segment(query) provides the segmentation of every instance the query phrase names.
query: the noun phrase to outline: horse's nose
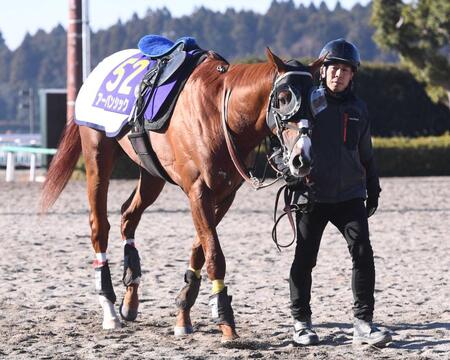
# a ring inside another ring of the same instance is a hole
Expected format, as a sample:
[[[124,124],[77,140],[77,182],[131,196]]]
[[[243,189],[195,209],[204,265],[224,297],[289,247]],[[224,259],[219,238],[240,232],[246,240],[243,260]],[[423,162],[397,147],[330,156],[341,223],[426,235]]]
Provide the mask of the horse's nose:
[[[310,161],[307,157],[305,157],[300,154],[294,156],[292,161],[292,165],[297,169],[304,169],[310,167],[311,162]]]

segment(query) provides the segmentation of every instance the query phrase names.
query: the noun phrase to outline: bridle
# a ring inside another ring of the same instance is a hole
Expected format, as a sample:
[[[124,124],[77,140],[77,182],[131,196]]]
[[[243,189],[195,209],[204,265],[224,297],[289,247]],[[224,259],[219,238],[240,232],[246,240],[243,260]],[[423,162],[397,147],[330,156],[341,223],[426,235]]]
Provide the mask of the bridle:
[[[268,107],[266,113],[266,124],[273,134],[274,131],[281,145],[283,160],[288,162],[292,149],[288,149],[283,137],[283,132],[288,129],[298,131],[298,135],[293,143],[295,145],[302,136],[308,136],[310,131],[308,119],[298,119],[297,127],[291,123],[293,119],[301,111],[302,99],[300,90],[292,86],[285,81],[291,76],[307,76],[312,79],[312,74],[305,71],[289,71],[275,77],[269,97]],[[295,222],[292,213],[297,211],[304,212],[310,211],[311,198],[306,185],[301,194],[307,201],[303,207],[296,204],[291,204],[294,192],[285,185],[278,190],[275,202],[274,215],[274,225],[272,231],[272,238],[279,251],[284,247],[288,247],[292,245],[296,239],[296,235]],[[222,125],[229,154],[235,167],[243,179],[251,185],[256,190],[262,189],[272,185],[281,179],[283,175],[271,161],[271,157],[268,157],[268,162],[277,174],[276,179],[268,183],[261,180],[246,171],[244,166],[238,155],[236,147],[230,134],[227,117],[228,113],[228,105],[231,94],[231,89],[224,89],[222,116]],[[293,237],[291,242],[285,245],[278,242],[277,235],[277,226],[279,222],[286,214],[293,231]],[[290,102],[282,109],[277,102],[277,96],[281,90],[286,91],[290,93]],[[283,190],[285,205],[283,209],[283,214],[277,218],[278,201]]]
[[[283,159],[288,159],[292,150],[287,147],[282,135],[283,131],[290,129],[299,132],[295,140],[294,145],[302,136],[306,136],[309,128],[307,120],[303,119],[299,126],[292,125],[292,120],[301,109],[302,101],[300,90],[288,83],[287,80],[292,76],[307,76],[312,78],[311,72],[303,71],[289,71],[282,74],[277,74],[273,82],[272,89],[269,96],[268,106],[266,112],[266,124],[271,132],[275,133],[281,145],[283,153]],[[244,165],[238,154],[236,146],[233,141],[230,132],[228,124],[228,105],[232,90],[227,88],[224,91],[222,107],[222,125],[229,154],[236,169],[243,179],[247,182],[256,190],[262,189],[272,185],[282,178],[282,173],[271,162],[271,158],[268,158],[268,162],[277,174],[277,178],[269,183],[262,181],[246,170]],[[288,91],[291,96],[291,101],[282,109],[277,102],[277,96],[281,90]]]

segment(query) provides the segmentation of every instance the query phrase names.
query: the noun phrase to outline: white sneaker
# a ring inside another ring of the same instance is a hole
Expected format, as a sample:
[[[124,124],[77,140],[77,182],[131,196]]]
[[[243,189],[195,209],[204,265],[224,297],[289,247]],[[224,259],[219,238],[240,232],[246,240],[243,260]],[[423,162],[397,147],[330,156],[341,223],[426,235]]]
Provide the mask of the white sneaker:
[[[388,330],[381,330],[374,326],[372,322],[366,321],[359,319],[355,319],[354,324],[353,340],[353,344],[361,345],[362,344],[367,344],[379,347],[381,347],[392,341],[392,337]]]
[[[315,345],[319,343],[319,338],[315,331],[312,328],[311,320],[306,321],[296,321],[294,325],[294,329],[293,340],[295,344],[300,345],[306,346],[311,345]]]

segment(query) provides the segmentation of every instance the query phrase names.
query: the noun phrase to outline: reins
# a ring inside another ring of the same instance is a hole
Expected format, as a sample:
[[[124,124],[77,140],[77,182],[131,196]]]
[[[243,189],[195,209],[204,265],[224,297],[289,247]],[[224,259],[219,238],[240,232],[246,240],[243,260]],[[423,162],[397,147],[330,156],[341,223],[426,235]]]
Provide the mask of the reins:
[[[294,211],[294,205],[291,205],[293,194],[293,190],[289,189],[287,185],[284,185],[278,190],[275,201],[274,214],[273,218],[274,222],[274,225],[272,229],[272,238],[279,251],[281,251],[281,248],[286,248],[291,246],[295,242],[296,238],[296,225],[292,213]],[[293,232],[293,237],[290,243],[286,244],[282,244],[278,243],[277,232],[277,226],[281,219],[287,215],[291,228]],[[277,212],[280,195],[284,189],[284,199],[285,205],[283,209],[284,212],[277,218]]]
[[[228,123],[228,105],[231,94],[231,90],[227,88],[224,92],[223,102],[222,117],[222,125],[227,146],[227,148],[233,163],[236,169],[243,179],[247,182],[256,190],[262,189],[270,186],[274,184],[279,181],[282,177],[278,177],[274,180],[268,183],[262,181],[256,177],[250,172],[248,174],[242,161],[239,157],[236,148],[236,146],[231,137],[229,128]]]
[[[307,184],[303,183],[303,190],[292,190],[286,185],[282,186],[278,191],[276,196],[273,219],[274,221],[274,225],[272,229],[272,239],[277,247],[280,252],[282,248],[286,248],[291,246],[296,240],[296,222],[293,216],[293,213],[306,213],[310,212],[312,204],[312,197]],[[287,216],[293,233],[293,239],[287,244],[281,244],[278,242],[277,229],[278,224],[284,216]],[[284,197],[284,205],[283,212],[277,219],[278,202],[284,189],[283,199]],[[299,204],[297,199],[301,197],[305,198],[306,202]]]

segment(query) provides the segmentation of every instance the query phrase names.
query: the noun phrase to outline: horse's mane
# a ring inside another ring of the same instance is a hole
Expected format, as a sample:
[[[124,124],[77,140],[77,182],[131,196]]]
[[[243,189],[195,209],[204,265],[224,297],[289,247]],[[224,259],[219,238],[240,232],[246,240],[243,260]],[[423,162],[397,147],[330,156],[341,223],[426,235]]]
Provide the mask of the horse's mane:
[[[243,63],[229,65],[221,56],[211,51],[208,55],[208,59],[200,66],[198,68],[199,71],[194,71],[191,77],[193,81],[198,80],[204,81],[207,84],[211,84],[224,75],[217,70],[217,66],[222,65],[226,68],[226,83],[229,87],[252,86],[260,88],[262,84],[267,84],[271,86],[275,75],[275,68],[270,64],[266,62],[264,63],[242,64]]]
[[[265,62],[266,63],[240,64],[235,64],[231,65],[228,71],[227,79],[227,83],[230,87],[239,86],[251,86],[259,89],[263,85],[267,85],[271,87],[273,82],[276,72],[275,68],[269,63]]]
[[[264,62],[265,63],[245,64],[234,64],[230,66],[228,77],[228,80],[234,84],[238,85],[251,83],[254,84],[260,84],[261,80],[265,81],[270,79],[270,84],[273,80],[275,75],[275,69],[270,63]]]

